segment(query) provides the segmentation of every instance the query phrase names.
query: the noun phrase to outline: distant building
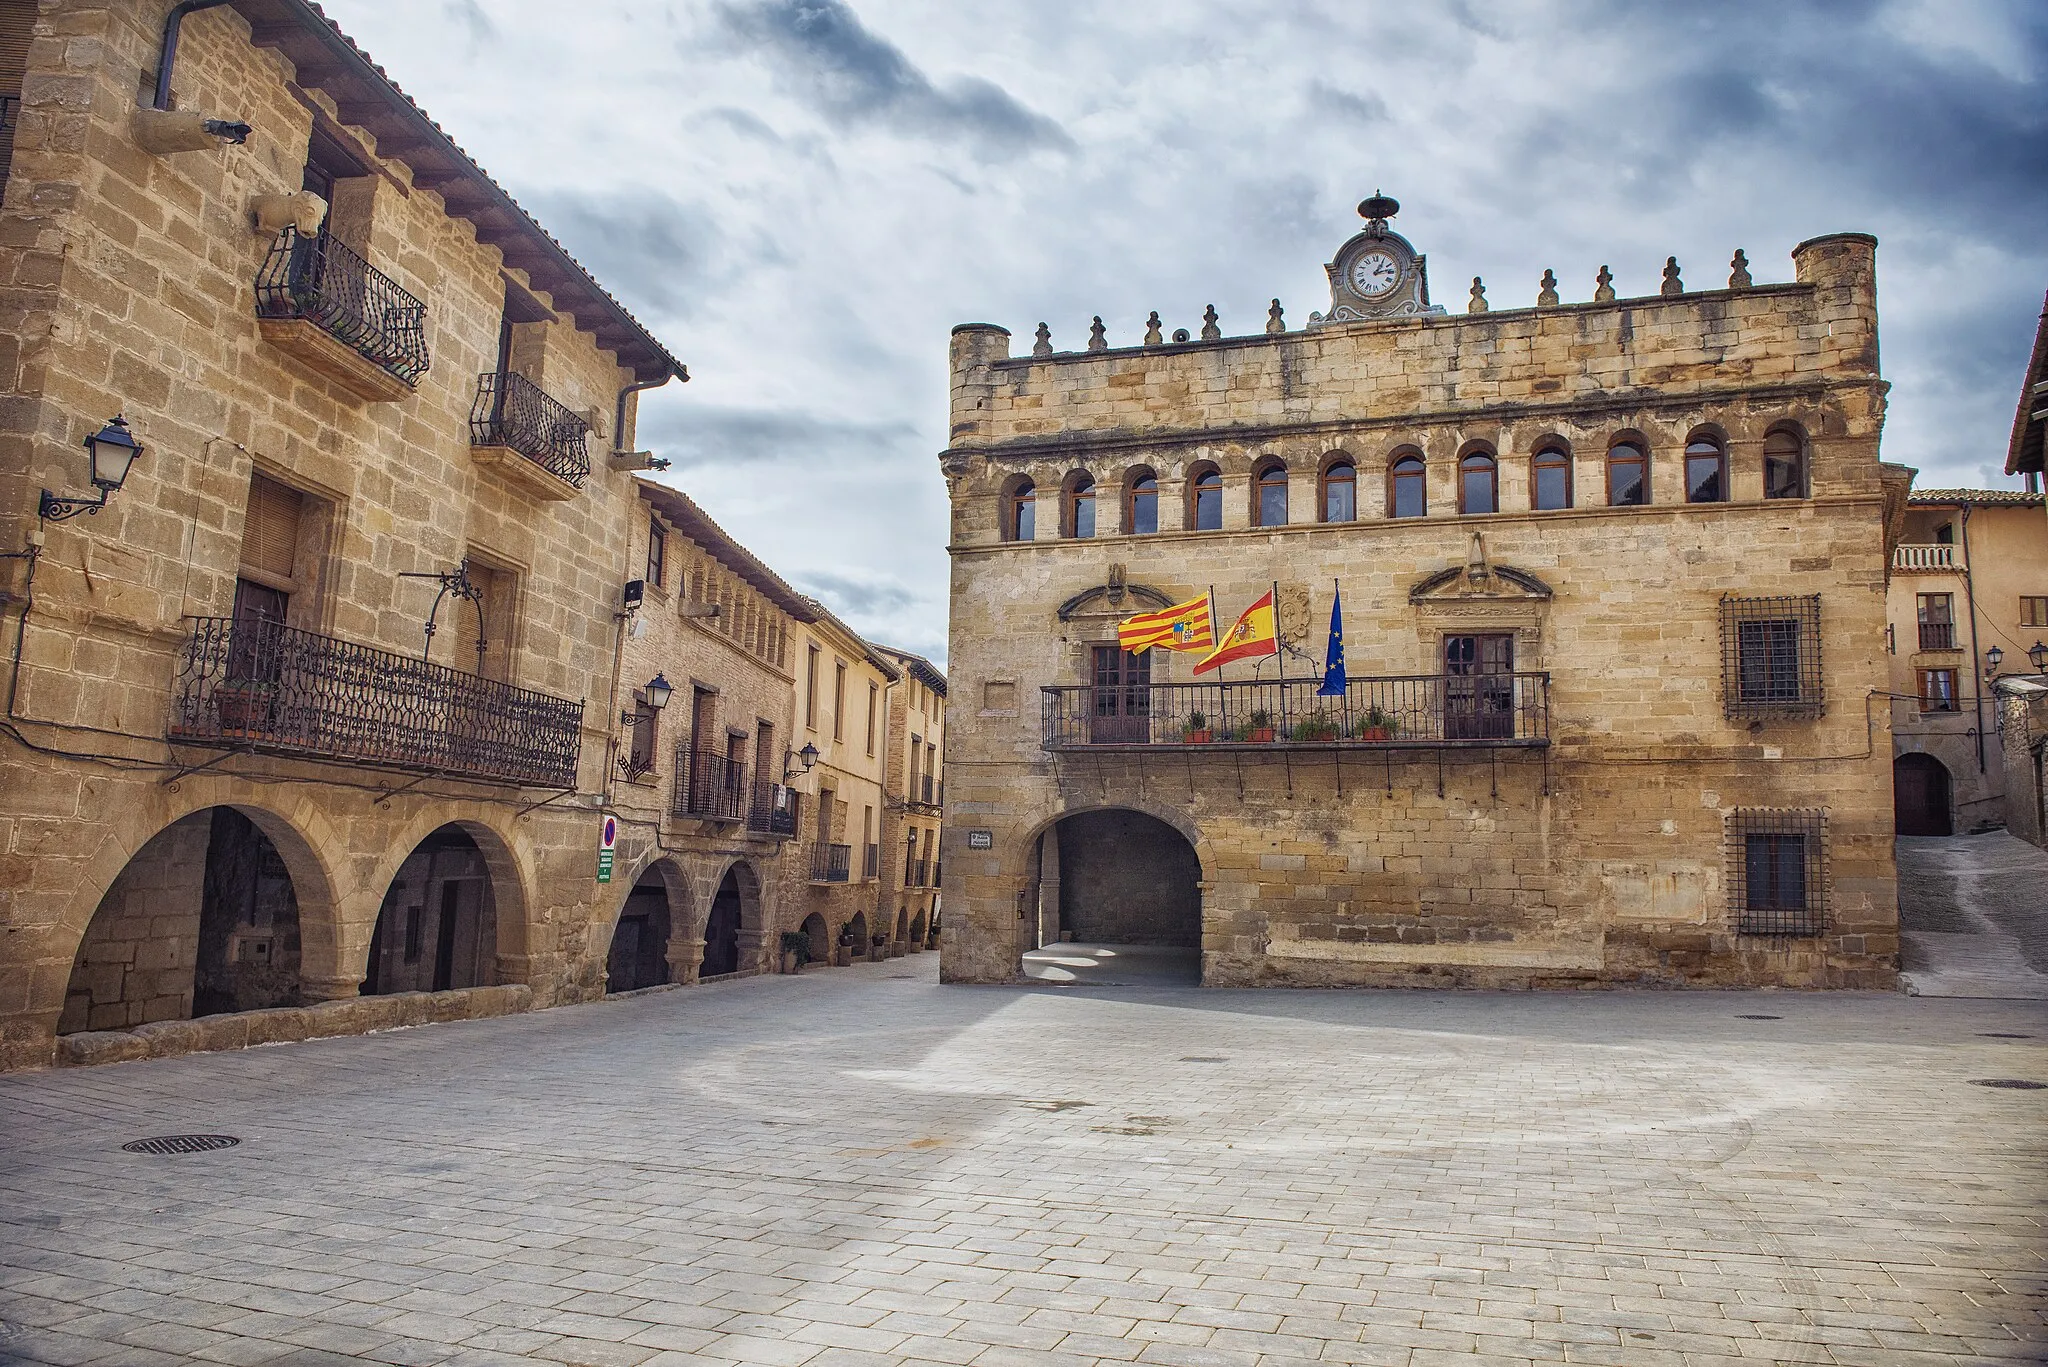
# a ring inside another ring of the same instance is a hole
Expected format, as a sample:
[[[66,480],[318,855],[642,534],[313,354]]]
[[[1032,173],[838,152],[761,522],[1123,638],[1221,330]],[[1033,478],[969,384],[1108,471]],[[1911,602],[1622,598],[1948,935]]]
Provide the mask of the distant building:
[[[2048,847],[2048,652],[2036,648],[2048,640],[2048,632],[2030,631],[2029,622],[2044,621],[2044,614],[2034,610],[2048,593],[2048,577],[2037,573],[2048,553],[2048,507],[2036,500],[2041,516],[2036,519],[2032,553],[2024,558],[2037,569],[2034,580],[2021,589],[2029,601],[2023,608],[2019,637],[2027,642],[2022,657],[2007,666],[2016,676],[1999,681],[1997,699],[2003,755],[2006,825],[2013,834]],[[2029,493],[2043,490],[2044,438],[2048,438],[2048,304],[2044,309],[2023,380],[2005,472],[2023,476]]]
[[[923,656],[884,645],[879,650],[902,669],[903,676],[890,693],[889,749],[885,820],[883,830],[884,885],[881,899],[882,919],[891,923],[892,943],[914,950],[926,946],[936,929],[941,821],[944,798],[943,765],[948,687],[945,674]]]
[[[1909,477],[1878,462],[1885,387],[1878,368],[1874,238],[1844,233],[1800,244],[1791,283],[1754,285],[1739,255],[1724,289],[1688,290],[1672,262],[1656,295],[1618,298],[1604,269],[1593,301],[1563,305],[1547,273],[1535,306],[1491,311],[1478,280],[1465,313],[1431,303],[1424,258],[1386,222],[1397,206],[1376,196],[1331,263],[1330,311],[1289,328],[1277,301],[1262,331],[1226,337],[1212,312],[1196,337],[1153,320],[1143,344],[1057,352],[1046,333],[1020,357],[1003,327],[965,323],[952,334],[951,445],[941,458],[952,505],[951,725],[946,762],[943,976],[952,981],[1010,981],[1025,950],[1056,937],[1199,947],[1202,981],[1215,985],[1671,983],[1882,987],[1894,982],[1897,944],[1884,607],[1890,547]],[[1117,622],[1214,586],[1220,630],[1269,590],[1293,654],[1197,677],[1193,655],[1120,649]],[[1317,694],[1334,585],[1342,588],[1349,685],[1337,698]]]

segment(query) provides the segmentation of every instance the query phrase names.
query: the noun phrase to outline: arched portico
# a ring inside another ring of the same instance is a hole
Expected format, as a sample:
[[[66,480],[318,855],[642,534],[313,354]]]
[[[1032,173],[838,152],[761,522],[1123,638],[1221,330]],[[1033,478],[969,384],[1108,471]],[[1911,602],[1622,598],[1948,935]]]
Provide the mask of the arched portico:
[[[1079,806],[1047,818],[1008,854],[1017,890],[1020,972],[1033,972],[1024,956],[1045,946],[1064,944],[1145,948],[1148,957],[1198,977],[1202,944],[1207,863],[1198,835],[1181,814],[1128,803]]]
[[[473,823],[457,821],[439,826],[413,847],[398,867],[385,894],[365,960],[364,996],[489,986],[499,981],[499,929],[501,918],[498,868],[510,868],[516,885],[517,873],[500,841],[501,858],[495,868],[478,835],[490,839],[494,833]]]
[[[486,875],[491,906],[492,966],[486,976],[489,983],[531,982],[531,909],[534,904],[532,877],[535,857],[524,836],[508,836],[478,814],[453,815],[444,804],[423,811],[394,832],[381,859],[362,882],[361,895],[380,899],[374,904],[358,899],[356,906],[375,906],[376,914],[342,926],[345,939],[340,961],[343,973],[367,987],[376,934],[390,905],[394,886],[407,865],[430,840],[452,830],[469,841]]]

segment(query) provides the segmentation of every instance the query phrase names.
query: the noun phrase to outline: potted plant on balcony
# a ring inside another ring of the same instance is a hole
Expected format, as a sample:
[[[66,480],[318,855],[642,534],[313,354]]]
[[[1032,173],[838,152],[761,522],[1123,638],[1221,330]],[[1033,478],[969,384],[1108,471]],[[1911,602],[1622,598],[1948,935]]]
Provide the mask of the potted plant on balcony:
[[[275,700],[276,684],[254,679],[228,679],[217,685],[214,694],[214,704],[222,734],[230,739],[261,736],[269,731],[272,706]]]
[[[1270,712],[1262,708],[1252,710],[1249,715],[1246,728],[1246,739],[1254,743],[1271,743],[1275,737],[1275,730]]]
[[[1358,739],[1369,742],[1384,742],[1392,739],[1395,729],[1394,719],[1376,705],[1371,706],[1355,725],[1354,732]]]
[[[811,948],[809,935],[801,931],[783,931],[780,937],[780,969],[783,974],[798,973],[810,961]]]
[[[1205,744],[1211,741],[1212,733],[1207,715],[1200,711],[1191,711],[1182,732],[1183,743],[1192,744]]]
[[[1296,742],[1321,742],[1335,740],[1338,734],[1338,725],[1327,713],[1317,711],[1302,719],[1291,729],[1290,738]]]

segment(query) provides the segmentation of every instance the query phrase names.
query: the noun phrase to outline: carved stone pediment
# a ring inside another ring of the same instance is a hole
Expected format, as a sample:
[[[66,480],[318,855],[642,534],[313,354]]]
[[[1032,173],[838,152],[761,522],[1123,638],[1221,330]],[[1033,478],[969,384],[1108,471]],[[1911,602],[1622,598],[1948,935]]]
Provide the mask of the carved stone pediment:
[[[1533,573],[1510,566],[1490,563],[1481,534],[1474,531],[1466,564],[1444,569],[1426,577],[1411,587],[1408,597],[1412,604],[1443,605],[1464,602],[1509,604],[1547,601],[1554,595],[1551,587]]]
[[[1070,621],[1079,616],[1110,615],[1127,616],[1134,613],[1172,606],[1178,600],[1151,586],[1124,582],[1121,574],[1122,566],[1113,566],[1110,581],[1075,594],[1060,605],[1056,615],[1060,621]]]

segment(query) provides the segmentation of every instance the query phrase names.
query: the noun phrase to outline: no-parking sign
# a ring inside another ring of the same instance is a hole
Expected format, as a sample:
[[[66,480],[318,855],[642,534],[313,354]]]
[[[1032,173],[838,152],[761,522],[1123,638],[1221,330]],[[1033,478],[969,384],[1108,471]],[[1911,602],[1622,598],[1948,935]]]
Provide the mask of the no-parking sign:
[[[597,873],[597,882],[609,883],[612,879],[617,831],[617,817],[608,814],[602,818]]]

